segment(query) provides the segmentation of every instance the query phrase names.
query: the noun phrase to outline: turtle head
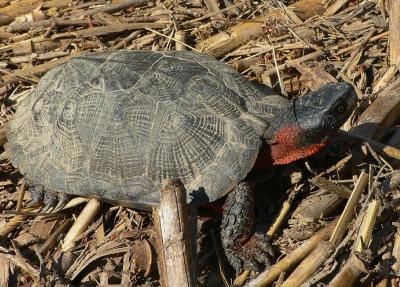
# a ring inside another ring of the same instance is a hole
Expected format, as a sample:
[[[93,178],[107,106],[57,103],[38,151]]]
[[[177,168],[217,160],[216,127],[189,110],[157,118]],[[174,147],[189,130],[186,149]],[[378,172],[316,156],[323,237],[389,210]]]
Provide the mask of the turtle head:
[[[270,150],[268,157],[270,157],[269,161],[273,164],[286,164],[311,155],[318,151],[326,145],[330,136],[339,129],[350,116],[356,104],[356,95],[352,86],[346,83],[341,82],[324,85],[320,90],[312,92],[289,103],[284,114],[267,129],[264,137]]]

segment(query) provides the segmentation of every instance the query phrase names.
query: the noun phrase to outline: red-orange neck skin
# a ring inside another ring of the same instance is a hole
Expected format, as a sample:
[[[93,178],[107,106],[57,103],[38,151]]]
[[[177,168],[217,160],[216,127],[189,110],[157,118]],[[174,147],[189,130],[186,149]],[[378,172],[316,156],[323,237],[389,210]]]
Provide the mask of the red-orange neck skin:
[[[326,140],[316,143],[311,139],[309,139],[304,131],[297,126],[291,125],[286,125],[279,130],[278,130],[270,144],[263,144],[255,164],[255,169],[259,169],[271,167],[275,165],[282,165],[291,163],[298,160],[312,155],[324,148],[327,144]]]

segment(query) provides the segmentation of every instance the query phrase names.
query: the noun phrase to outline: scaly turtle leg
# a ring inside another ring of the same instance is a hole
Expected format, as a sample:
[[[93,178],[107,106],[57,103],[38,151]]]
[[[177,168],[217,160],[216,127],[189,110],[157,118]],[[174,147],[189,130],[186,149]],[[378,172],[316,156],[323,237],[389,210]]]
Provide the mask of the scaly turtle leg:
[[[269,239],[264,233],[258,232],[255,229],[254,195],[248,183],[243,182],[238,184],[233,191],[228,194],[226,201],[223,207],[223,212],[221,228],[221,234],[222,244],[229,262],[235,268],[237,275],[244,268],[251,269],[259,271],[259,263],[270,265],[270,258],[273,254]]]

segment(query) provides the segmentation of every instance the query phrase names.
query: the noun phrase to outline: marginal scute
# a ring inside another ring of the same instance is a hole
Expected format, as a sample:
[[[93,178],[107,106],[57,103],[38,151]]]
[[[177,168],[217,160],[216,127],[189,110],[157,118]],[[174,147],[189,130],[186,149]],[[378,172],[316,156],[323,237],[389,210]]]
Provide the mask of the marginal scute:
[[[9,143],[7,147],[12,154],[12,161],[24,174],[27,181],[42,186],[46,189],[73,194],[98,197],[113,202],[144,208],[157,204],[162,180],[166,178],[181,178],[187,189],[189,201],[201,203],[217,199],[227,193],[246,176],[255,162],[267,122],[258,119],[257,108],[269,94],[263,94],[246,81],[235,71],[218,61],[207,56],[191,52],[118,51],[83,55],[57,67],[46,74],[39,83],[37,89],[19,105],[15,119],[9,125]]]

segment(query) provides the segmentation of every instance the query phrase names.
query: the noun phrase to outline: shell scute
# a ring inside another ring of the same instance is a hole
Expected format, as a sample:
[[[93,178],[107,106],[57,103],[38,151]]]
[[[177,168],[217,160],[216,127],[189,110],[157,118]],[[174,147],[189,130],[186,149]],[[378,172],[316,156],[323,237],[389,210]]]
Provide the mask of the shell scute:
[[[242,99],[227,88],[224,84],[220,82],[216,79],[206,75],[205,76],[193,78],[189,83],[188,86],[189,91],[193,91],[190,95],[196,96],[196,100],[203,103],[207,110],[211,110],[217,115],[233,119],[240,117],[241,112],[245,112],[245,107],[244,100]]]
[[[184,88],[183,84],[180,79],[157,72],[153,72],[151,77],[142,78],[139,82],[137,86],[138,91],[145,95],[149,96],[157,102],[160,101],[173,101],[181,97],[184,92]]]

